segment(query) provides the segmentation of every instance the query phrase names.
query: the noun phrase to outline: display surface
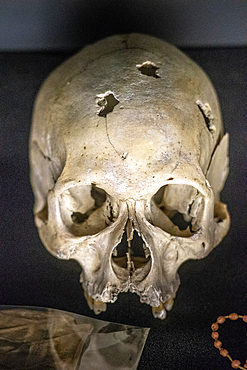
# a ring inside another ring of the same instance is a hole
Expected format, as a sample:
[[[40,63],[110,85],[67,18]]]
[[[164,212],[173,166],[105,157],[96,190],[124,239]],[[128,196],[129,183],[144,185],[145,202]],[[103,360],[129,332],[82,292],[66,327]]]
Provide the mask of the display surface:
[[[115,302],[119,293],[128,291],[139,294],[141,302],[151,305],[154,316],[163,319],[171,308],[179,285],[178,269],[185,260],[203,258],[222,240],[229,228],[229,215],[225,204],[221,203],[219,195],[223,187],[228,171],[228,134],[224,135],[217,97],[209,80],[202,70],[184,54],[169,44],[147,35],[131,34],[110,37],[86,48],[63,64],[47,79],[39,93],[35,104],[30,142],[31,180],[35,196],[35,221],[44,245],[55,256],[62,259],[75,259],[82,267],[81,280],[89,306],[97,313],[105,311],[107,302]]]
[[[222,201],[227,203],[231,217],[231,226],[227,236],[206,258],[196,261],[187,261],[179,269],[181,285],[178,290],[173,308],[164,321],[152,318],[150,306],[139,303],[139,298],[136,294],[122,293],[114,304],[108,304],[107,310],[99,317],[106,321],[112,321],[152,328],[151,329],[137,370],[156,369],[178,370],[193,369],[214,370],[231,369],[230,360],[219,355],[219,350],[214,347],[214,341],[211,337],[211,325],[219,315],[226,315],[232,312],[245,315],[247,305],[246,283],[247,279],[246,259],[247,260],[245,210],[244,205],[246,196],[243,190],[246,185],[244,179],[245,167],[244,160],[245,154],[246,110],[247,92],[246,88],[247,48],[211,48],[207,49],[189,49],[183,50],[204,69],[210,77],[219,97],[225,129],[230,138],[230,172],[221,196]],[[95,317],[85,301],[79,281],[81,269],[74,260],[66,261],[56,259],[43,247],[34,224],[32,214],[33,198],[29,180],[28,147],[32,109],[35,97],[41,84],[51,71],[69,57],[71,53],[44,52],[42,53],[4,53],[0,54],[1,70],[1,121],[2,125],[1,138],[1,178],[2,184],[1,217],[2,231],[1,240],[0,271],[1,279],[0,296],[3,304],[53,307],[80,314]],[[220,329],[220,339],[233,358],[245,363],[246,357],[246,324],[239,320],[230,323],[226,322]]]

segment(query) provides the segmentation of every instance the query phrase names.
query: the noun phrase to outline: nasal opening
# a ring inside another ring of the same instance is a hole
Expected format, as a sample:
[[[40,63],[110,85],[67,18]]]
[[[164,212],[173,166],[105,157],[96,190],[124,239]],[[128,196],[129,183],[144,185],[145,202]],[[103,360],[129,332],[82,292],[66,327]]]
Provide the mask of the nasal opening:
[[[143,240],[135,230],[131,236],[131,241],[126,231],[125,231],[122,238],[121,242],[114,248],[112,255],[112,260],[116,263],[118,267],[120,267],[129,271],[130,275],[136,270],[146,265],[151,259],[149,247],[148,249],[145,244]]]

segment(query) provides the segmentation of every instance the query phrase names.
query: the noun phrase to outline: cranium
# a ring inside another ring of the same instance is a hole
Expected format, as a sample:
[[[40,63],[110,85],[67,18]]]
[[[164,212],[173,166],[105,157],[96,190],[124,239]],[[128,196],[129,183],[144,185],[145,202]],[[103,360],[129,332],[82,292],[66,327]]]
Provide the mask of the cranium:
[[[217,96],[210,81],[201,68],[175,47],[149,36],[133,34],[111,37],[87,47],[56,69],[46,81],[40,91],[35,104],[30,144],[31,168],[31,179],[35,196],[35,221],[44,245],[55,256],[62,259],[76,259],[82,267],[81,280],[89,306],[97,313],[106,310],[106,302],[114,302],[120,292],[130,291],[139,294],[141,302],[152,305],[154,317],[164,318],[171,307],[179,285],[178,268],[185,260],[204,258],[222,239],[229,229],[229,216],[225,204],[220,202],[219,194],[223,187],[228,171],[228,134],[224,135]]]

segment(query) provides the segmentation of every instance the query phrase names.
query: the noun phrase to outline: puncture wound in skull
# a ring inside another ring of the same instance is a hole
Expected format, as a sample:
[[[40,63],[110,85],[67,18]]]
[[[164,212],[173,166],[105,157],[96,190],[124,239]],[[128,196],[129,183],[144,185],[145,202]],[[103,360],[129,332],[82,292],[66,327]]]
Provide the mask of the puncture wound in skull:
[[[109,134],[108,129],[107,118],[107,114],[112,112],[114,108],[119,102],[114,93],[110,91],[105,92],[105,93],[97,95],[97,104],[102,108],[98,111],[98,115],[105,118],[106,130],[107,138],[110,144],[121,159],[124,160],[127,158],[128,152],[119,153],[116,149],[111,140]]]
[[[214,116],[213,116],[211,108],[209,104],[207,103],[203,104],[200,100],[197,100],[196,103],[202,114],[205,121],[207,127],[210,132],[211,133],[213,134],[216,130],[214,123],[213,125]]]
[[[99,111],[98,110],[98,115],[102,117],[106,117],[107,114],[113,111],[114,107],[120,102],[112,91],[106,91],[105,93],[97,95],[97,104],[101,107]]]
[[[147,61],[141,64],[137,64],[136,66],[139,71],[144,75],[151,76],[156,78],[160,78],[160,76],[156,74],[159,68],[156,64],[150,61]]]

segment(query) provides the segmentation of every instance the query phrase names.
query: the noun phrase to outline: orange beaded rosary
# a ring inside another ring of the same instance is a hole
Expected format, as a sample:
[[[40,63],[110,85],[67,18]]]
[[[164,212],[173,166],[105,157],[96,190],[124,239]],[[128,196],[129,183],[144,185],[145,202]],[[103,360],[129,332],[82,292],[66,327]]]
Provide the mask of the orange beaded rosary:
[[[247,368],[247,359],[242,368],[241,364],[239,360],[233,360],[226,349],[222,348],[222,342],[217,338],[219,338],[219,334],[217,331],[219,327],[219,324],[223,324],[224,323],[226,319],[234,320],[241,319],[245,322],[247,323],[247,315],[242,316],[235,313],[232,313],[228,316],[220,316],[218,317],[216,322],[212,324],[211,328],[213,332],[212,333],[211,335],[214,340],[214,346],[219,349],[221,355],[228,358],[231,362],[231,366],[235,369],[239,369],[246,370]]]

